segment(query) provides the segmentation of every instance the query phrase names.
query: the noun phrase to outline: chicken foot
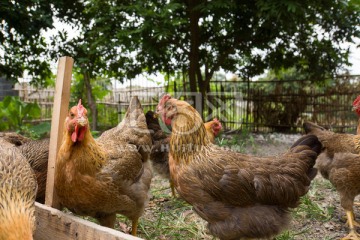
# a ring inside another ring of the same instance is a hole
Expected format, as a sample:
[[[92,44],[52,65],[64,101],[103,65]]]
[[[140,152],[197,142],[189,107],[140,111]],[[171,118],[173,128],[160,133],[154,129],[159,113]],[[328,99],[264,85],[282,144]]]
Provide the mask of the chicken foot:
[[[355,217],[353,211],[346,211],[346,217],[347,219],[346,224],[350,226],[349,220],[349,216],[351,217],[353,226],[360,227],[360,223],[358,223],[355,219]]]
[[[341,239],[342,240],[360,240],[360,235],[356,232],[355,227],[356,226],[360,226],[354,219],[354,215],[353,211],[348,211],[347,209],[346,214],[348,220],[347,223],[349,225],[350,231],[348,235]]]

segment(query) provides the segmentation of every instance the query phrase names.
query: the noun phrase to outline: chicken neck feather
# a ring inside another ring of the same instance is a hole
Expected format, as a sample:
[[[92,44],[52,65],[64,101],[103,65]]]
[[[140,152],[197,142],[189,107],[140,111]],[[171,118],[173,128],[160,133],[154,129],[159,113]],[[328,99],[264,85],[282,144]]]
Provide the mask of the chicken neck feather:
[[[188,163],[198,151],[200,151],[211,143],[208,137],[202,120],[198,112],[192,108],[187,105],[183,105],[179,104],[177,109],[178,113],[176,117],[172,121],[172,132],[170,142],[170,153],[173,157],[176,162]]]

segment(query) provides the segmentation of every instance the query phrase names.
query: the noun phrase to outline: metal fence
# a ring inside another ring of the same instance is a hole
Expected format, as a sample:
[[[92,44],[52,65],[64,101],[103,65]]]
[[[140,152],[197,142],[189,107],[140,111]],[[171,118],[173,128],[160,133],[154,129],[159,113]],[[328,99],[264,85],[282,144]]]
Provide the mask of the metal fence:
[[[338,132],[355,132],[358,118],[352,110],[352,102],[360,93],[360,76],[343,76],[318,84],[310,80],[276,81],[211,81],[210,86],[210,91],[204,98],[198,93],[194,94],[189,91],[188,83],[167,82],[165,86],[153,87],[139,86],[121,89],[113,89],[104,101],[98,101],[98,122],[100,131],[114,126],[123,118],[132,96],[138,96],[145,111],[154,110],[162,93],[168,92],[181,99],[189,101],[202,113],[205,121],[209,120],[215,117],[219,118],[226,130],[236,131],[245,128],[249,131],[256,132],[302,132],[302,124],[306,119],[329,127]],[[18,88],[20,98],[26,102],[38,102],[43,110],[42,120],[51,120],[51,115],[54,90],[50,89],[44,90],[34,89],[29,86]]]
[[[282,82],[260,83],[252,84],[257,86],[253,86],[250,91],[246,100],[251,103],[248,112],[254,120],[246,122],[252,131],[265,132],[263,131],[292,132],[302,132],[302,123],[307,120],[315,122],[332,129],[337,132],[346,132],[355,133],[358,120],[358,118],[352,110],[352,104],[355,99],[360,93],[360,76],[346,76],[335,79],[330,83],[318,85],[311,81],[304,81],[292,82],[288,81]],[[269,88],[273,90],[268,91]]]
[[[207,96],[203,108],[198,108],[203,114],[204,120],[208,120],[214,117],[218,117],[222,122],[226,130],[240,130],[244,128],[252,132],[285,132],[289,133],[302,132],[302,123],[305,121],[312,121],[325,126],[337,132],[346,132],[355,133],[359,117],[352,110],[352,104],[354,100],[360,93],[360,75],[347,75],[319,82],[309,80],[239,81],[212,81],[210,84],[210,91]],[[188,84],[173,83],[173,87],[167,89],[188,92]],[[185,93],[183,99],[192,99]]]

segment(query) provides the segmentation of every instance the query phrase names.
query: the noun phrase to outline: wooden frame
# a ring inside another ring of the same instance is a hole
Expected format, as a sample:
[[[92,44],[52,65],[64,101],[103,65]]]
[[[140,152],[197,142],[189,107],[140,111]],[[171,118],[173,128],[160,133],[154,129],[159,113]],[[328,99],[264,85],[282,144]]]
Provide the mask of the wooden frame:
[[[49,152],[48,169],[46,192],[45,205],[36,202],[35,206],[36,208],[36,230],[34,236],[34,240],[46,240],[50,239],[55,240],[87,239],[110,240],[141,240],[139,238],[93,223],[72,215],[64,213],[57,209],[59,205],[56,194],[54,190],[54,179],[56,156],[62,140],[63,132],[63,124],[69,108],[70,90],[72,72],[72,68],[74,60],[70,57],[61,57],[59,60],[55,91],[54,104],[51,127]]]

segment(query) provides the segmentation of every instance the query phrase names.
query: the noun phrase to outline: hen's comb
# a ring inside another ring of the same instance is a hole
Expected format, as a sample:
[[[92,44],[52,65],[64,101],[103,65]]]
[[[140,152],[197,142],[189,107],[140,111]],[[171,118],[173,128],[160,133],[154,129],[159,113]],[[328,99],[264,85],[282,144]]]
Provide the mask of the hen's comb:
[[[360,107],[360,95],[354,100],[353,105],[355,107]]]
[[[172,98],[171,97],[169,94],[165,94],[160,100],[158,105],[157,107],[157,111],[161,111],[166,101],[167,101]]]
[[[171,98],[170,94],[166,94],[161,98],[160,103],[164,104],[162,103],[164,103]]]
[[[352,105],[353,106],[353,110],[360,116],[360,94],[354,101]]]
[[[80,98],[77,106],[78,117],[80,117],[84,116],[85,109],[81,103],[81,99]]]
[[[221,129],[222,127],[222,125],[220,121],[216,118],[214,118],[213,121],[218,125],[217,129]]]

